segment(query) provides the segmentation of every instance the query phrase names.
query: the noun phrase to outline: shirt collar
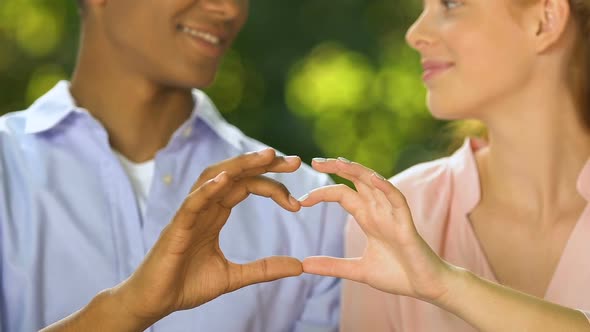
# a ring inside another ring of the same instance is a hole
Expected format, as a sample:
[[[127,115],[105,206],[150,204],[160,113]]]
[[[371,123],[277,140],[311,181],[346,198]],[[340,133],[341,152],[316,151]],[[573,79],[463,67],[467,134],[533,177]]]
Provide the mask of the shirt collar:
[[[25,113],[26,122],[25,129],[25,134],[36,134],[51,129],[57,125],[70,114],[78,110],[72,97],[69,90],[69,83],[66,81],[61,81],[48,92],[36,101],[31,106]]]
[[[577,189],[580,194],[588,201],[590,202],[590,160],[589,158],[582,170],[577,180]]]
[[[74,99],[70,92],[70,85],[68,81],[60,81],[49,91],[35,102],[25,113],[26,120],[25,131],[26,134],[34,134],[43,132],[51,129],[55,127],[72,113],[77,112],[82,113],[86,111],[77,107]],[[195,107],[190,117],[185,124],[180,127],[173,137],[179,136],[183,130],[189,126],[194,129],[194,125],[199,119],[218,136],[238,150],[242,150],[244,135],[235,127],[227,122],[221,115],[211,100],[204,92],[194,89],[193,94],[195,101]]]
[[[228,123],[221,115],[211,100],[204,92],[194,89],[193,93],[195,100],[196,106],[191,117],[191,119],[199,119],[220,138],[230,144],[230,145],[241,152],[244,148],[244,140],[246,136],[238,129],[234,126]],[[192,120],[193,125],[196,121]]]
[[[486,144],[482,141],[471,138],[466,138],[461,148],[454,153],[450,158],[450,166],[453,179],[453,200],[452,205],[463,213],[467,214],[473,210],[479,202],[481,198],[481,188],[478,170],[474,152]]]

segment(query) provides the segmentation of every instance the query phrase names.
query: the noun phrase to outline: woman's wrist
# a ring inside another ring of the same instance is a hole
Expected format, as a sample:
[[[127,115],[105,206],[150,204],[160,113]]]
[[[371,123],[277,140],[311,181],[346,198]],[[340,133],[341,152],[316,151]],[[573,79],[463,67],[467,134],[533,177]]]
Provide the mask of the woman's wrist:
[[[471,272],[465,269],[449,264],[442,276],[442,283],[445,290],[439,297],[430,300],[429,302],[446,310],[453,312],[457,299],[465,298],[463,297],[471,281],[473,276]]]

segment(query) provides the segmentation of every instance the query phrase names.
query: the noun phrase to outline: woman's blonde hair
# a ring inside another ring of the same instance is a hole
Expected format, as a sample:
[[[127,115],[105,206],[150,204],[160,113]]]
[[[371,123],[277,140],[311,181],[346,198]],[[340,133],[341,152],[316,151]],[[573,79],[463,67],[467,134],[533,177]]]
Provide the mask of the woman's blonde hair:
[[[580,116],[588,128],[590,128],[590,0],[569,0],[571,11],[571,16],[576,26],[577,34],[576,47],[573,65],[571,68],[571,74],[574,81],[575,92],[579,100]]]

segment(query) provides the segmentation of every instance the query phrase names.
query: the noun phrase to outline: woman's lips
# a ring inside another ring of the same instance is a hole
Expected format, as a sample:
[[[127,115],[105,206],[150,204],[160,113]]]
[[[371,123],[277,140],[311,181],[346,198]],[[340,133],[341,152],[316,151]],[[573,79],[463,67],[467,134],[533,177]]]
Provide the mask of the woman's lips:
[[[424,72],[422,78],[425,82],[433,79],[438,75],[453,67],[454,64],[450,62],[434,61],[423,61],[422,64]]]

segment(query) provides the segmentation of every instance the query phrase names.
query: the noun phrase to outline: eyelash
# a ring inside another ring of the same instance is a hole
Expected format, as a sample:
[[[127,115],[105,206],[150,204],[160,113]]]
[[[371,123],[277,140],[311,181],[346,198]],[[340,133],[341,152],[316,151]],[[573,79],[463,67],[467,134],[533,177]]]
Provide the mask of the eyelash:
[[[462,5],[461,1],[453,0],[441,0],[442,6],[446,8],[444,9],[451,10],[456,8],[461,5]]]

